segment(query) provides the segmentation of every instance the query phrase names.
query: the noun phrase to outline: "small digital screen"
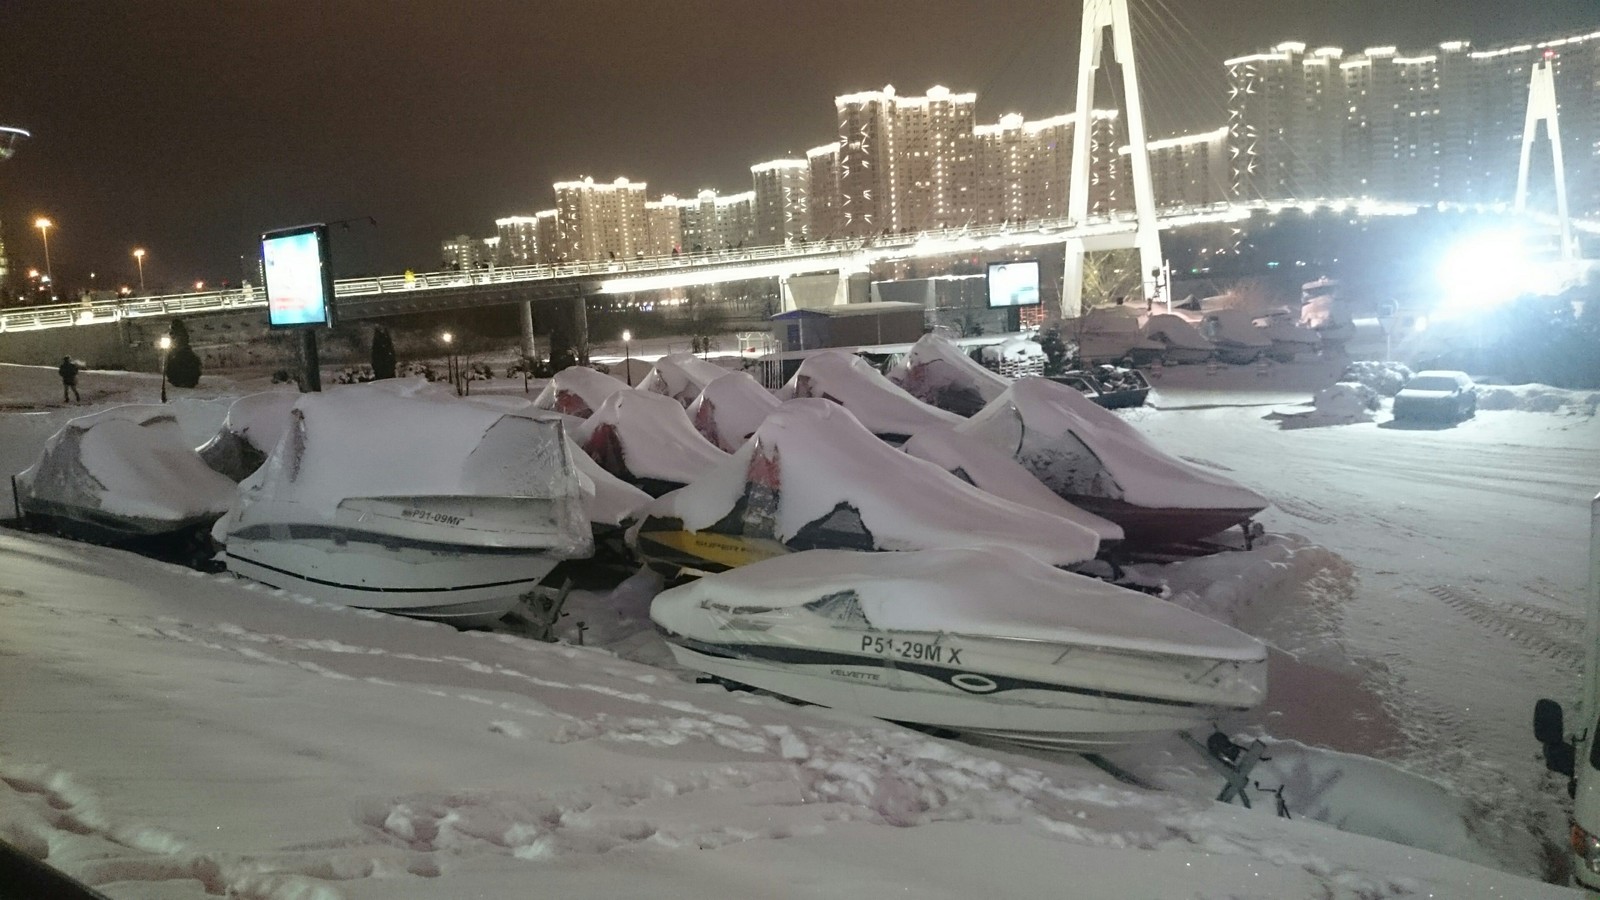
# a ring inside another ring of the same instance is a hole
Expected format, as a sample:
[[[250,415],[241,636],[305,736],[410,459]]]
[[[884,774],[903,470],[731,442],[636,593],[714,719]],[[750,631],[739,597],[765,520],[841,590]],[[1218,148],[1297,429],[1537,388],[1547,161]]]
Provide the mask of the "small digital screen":
[[[333,325],[332,282],[327,257],[326,228],[319,225],[267,233],[262,236],[262,244],[269,327],[296,327]]]
[[[987,271],[988,307],[997,308],[1038,305],[1041,301],[1039,292],[1040,270],[1038,259],[1000,263],[988,263]]]

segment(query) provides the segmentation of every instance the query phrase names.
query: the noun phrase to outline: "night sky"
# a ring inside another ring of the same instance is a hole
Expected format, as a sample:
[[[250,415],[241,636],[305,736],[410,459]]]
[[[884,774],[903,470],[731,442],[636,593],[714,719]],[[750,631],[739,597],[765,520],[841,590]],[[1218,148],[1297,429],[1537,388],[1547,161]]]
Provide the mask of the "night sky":
[[[132,247],[144,246],[150,288],[238,279],[262,229],[372,215],[378,222],[334,231],[338,274],[437,267],[440,239],[459,233],[490,235],[495,218],[553,207],[552,181],[581,178],[646,180],[650,194],[748,190],[750,165],[825,144],[835,137],[833,96],[893,84],[902,94],[920,94],[933,84],[977,92],[980,123],[1013,111],[1034,118],[1066,112],[1072,104],[1080,6],[1071,0],[684,0],[656,3],[585,0],[0,0],[0,122],[35,133],[0,170],[0,214],[9,253],[22,268],[44,262],[36,216],[54,219],[49,245],[58,283],[73,288],[136,283]],[[1600,0],[1133,0],[1152,134],[1224,125],[1221,60],[1291,38],[1358,49],[1388,43],[1419,50],[1458,37],[1482,46],[1521,38],[1600,30]]]

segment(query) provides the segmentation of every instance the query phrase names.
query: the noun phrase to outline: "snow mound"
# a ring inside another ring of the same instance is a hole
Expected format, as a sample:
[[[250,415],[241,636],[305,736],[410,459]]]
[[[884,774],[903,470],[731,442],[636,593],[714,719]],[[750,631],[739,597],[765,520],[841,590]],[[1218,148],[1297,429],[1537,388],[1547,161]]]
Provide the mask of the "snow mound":
[[[574,433],[573,438],[588,455],[614,475],[656,496],[691,482],[726,459],[727,455],[701,436],[678,401],[663,395],[639,390],[614,392]]]
[[[1009,381],[970,358],[955,343],[944,337],[931,333],[923,336],[912,347],[907,357],[904,372],[898,383],[907,393],[926,404],[963,416],[970,416],[1004,392],[1009,385]],[[1043,352],[1037,343],[1027,341],[1035,348]]]
[[[1600,393],[1588,391],[1572,391],[1538,384],[1507,386],[1489,386],[1479,384],[1478,389],[1478,408],[1485,410],[1511,410],[1560,414],[1593,417],[1600,408]]]
[[[957,429],[1011,454],[1058,494],[1118,499],[1138,506],[1201,509],[1221,508],[1262,509],[1268,504],[1263,497],[1220,474],[1183,461],[1159,449],[1136,428],[1075,390],[1042,378],[1021,378],[1002,396]]]
[[[622,380],[588,367],[571,366],[556,373],[533,402],[535,408],[554,411],[580,418],[587,418],[613,394],[628,387]]]
[[[657,361],[651,371],[638,385],[637,389],[667,396],[679,402],[680,406],[687,407],[711,383],[726,374],[729,370],[688,353],[675,353],[664,357]]]
[[[706,386],[688,408],[688,413],[697,431],[710,442],[726,452],[733,452],[755,431],[770,412],[782,403],[747,372],[727,372]]]
[[[821,399],[792,400],[768,416],[749,441],[694,483],[657,500],[641,513],[647,529],[651,519],[681,521],[683,529],[770,539],[784,543],[833,540],[828,546],[878,550],[908,550],[998,544],[1012,546],[1050,565],[1068,565],[1093,558],[1098,548],[1098,534],[1083,525],[984,492],[927,461],[910,457],[877,439],[847,409]]]
[[[71,419],[47,441],[38,460],[14,479],[19,501],[25,512],[93,521],[115,530],[150,533],[173,530],[223,515],[232,504],[236,487],[230,479],[212,470],[186,440],[172,412],[161,406],[130,404]]]
[[[290,421],[290,411],[301,395],[288,391],[270,391],[243,396],[232,403],[217,434],[196,450],[209,467],[236,482],[241,481],[257,469],[280,440]]]
[[[1363,360],[1349,362],[1340,378],[1340,382],[1356,382],[1365,385],[1383,396],[1392,397],[1399,392],[1414,374],[1407,366],[1398,362]]]
[[[852,592],[869,628],[891,631],[926,631],[1021,640],[1083,643],[1123,650],[1248,661],[1265,660],[1266,650],[1260,642],[1230,627],[1156,598],[1091,578],[1060,571],[1017,549],[999,545],[910,552],[866,554],[842,550],[813,550],[761,561],[663,592],[652,601],[651,618],[668,630],[682,631],[677,622],[684,616],[699,618],[702,605],[779,608],[802,606],[833,594]]]
[[[1130,572],[1164,580],[1170,592],[1169,601],[1215,620],[1237,626],[1259,607],[1276,608],[1286,596],[1325,572],[1349,573],[1350,567],[1345,560],[1326,548],[1294,535],[1280,536],[1273,535],[1258,541],[1253,549],[1215,554],[1163,565],[1141,564],[1127,567]]]
[[[873,433],[888,440],[903,441],[919,431],[938,426],[955,426],[963,421],[961,417],[926,404],[891,382],[866,361],[844,350],[822,352],[808,357],[778,394],[780,399],[803,398],[821,398],[831,400],[846,408]]]
[[[1093,530],[1103,543],[1121,541],[1124,535],[1122,528],[1106,519],[1076,507],[1053,492],[1012,458],[978,438],[948,430],[941,429],[918,433],[901,448],[905,453],[932,463],[988,493],[1068,520]]]
[[[1313,397],[1313,410],[1278,415],[1286,428],[1331,426],[1369,422],[1373,420],[1375,412],[1381,408],[1382,400],[1377,391],[1367,385],[1356,382],[1339,382],[1329,387],[1318,390]]]

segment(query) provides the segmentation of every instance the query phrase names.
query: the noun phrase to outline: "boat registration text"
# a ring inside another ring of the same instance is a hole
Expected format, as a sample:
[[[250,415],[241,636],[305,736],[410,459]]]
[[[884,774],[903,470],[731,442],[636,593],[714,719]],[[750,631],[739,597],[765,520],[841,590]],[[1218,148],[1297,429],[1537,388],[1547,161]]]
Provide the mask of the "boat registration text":
[[[887,637],[866,635],[861,638],[861,651],[910,660],[949,664],[961,664],[960,656],[963,648],[951,647],[938,644],[915,641],[898,641]]]

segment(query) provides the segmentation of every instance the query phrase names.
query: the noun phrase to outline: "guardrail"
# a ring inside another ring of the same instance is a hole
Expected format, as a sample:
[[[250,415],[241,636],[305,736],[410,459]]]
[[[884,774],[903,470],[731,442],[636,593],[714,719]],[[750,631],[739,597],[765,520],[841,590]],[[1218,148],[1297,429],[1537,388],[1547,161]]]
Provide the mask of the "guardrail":
[[[1121,211],[1108,215],[1091,216],[1080,226],[1064,218],[845,239],[813,241],[788,245],[635,257],[631,259],[580,261],[550,265],[507,266],[471,271],[445,271],[339,279],[333,285],[336,299],[464,289],[477,285],[507,284],[591,276],[613,278],[650,275],[696,269],[708,271],[753,263],[823,261],[866,252],[890,254],[944,241],[961,240],[1039,243],[1041,236],[1068,238],[1075,231],[1104,233],[1130,227],[1137,221],[1133,211]],[[0,310],[0,332],[34,330],[110,322],[131,318],[265,307],[265,291],[252,285],[233,290],[121,298]],[[1162,209],[1160,218],[1198,220],[1236,216],[1255,210],[1275,210],[1332,204],[1337,201],[1259,202],[1244,204],[1224,202]]]

